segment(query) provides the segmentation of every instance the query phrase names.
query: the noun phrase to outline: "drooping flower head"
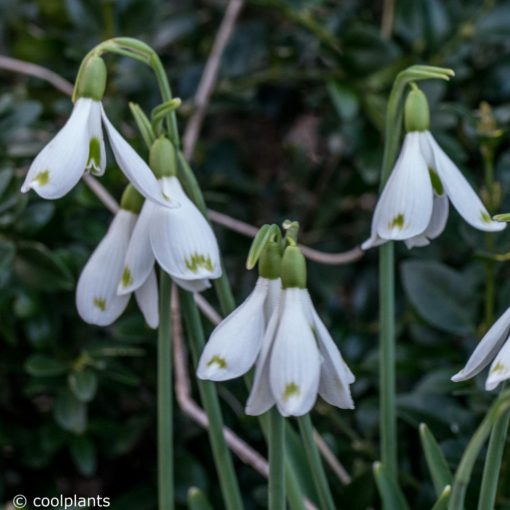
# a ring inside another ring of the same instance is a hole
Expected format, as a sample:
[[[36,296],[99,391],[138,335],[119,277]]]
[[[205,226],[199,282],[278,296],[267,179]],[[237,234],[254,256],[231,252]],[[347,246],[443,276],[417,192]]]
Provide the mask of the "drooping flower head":
[[[350,394],[350,386],[355,380],[354,376],[347,366],[331,336],[315,310],[306,287],[306,263],[303,255],[297,246],[288,246],[285,250],[282,261],[282,290],[278,306],[272,316],[264,337],[262,349],[257,362],[255,378],[246,407],[246,414],[259,415],[267,411],[276,404],[279,412],[284,416],[300,416],[309,412],[314,405],[318,394],[327,402],[340,408],[351,409],[355,407]]]
[[[255,378],[246,407],[247,414],[256,415],[264,413],[276,404],[280,413],[285,416],[305,414],[311,410],[319,393],[329,404],[344,408],[353,408],[349,385],[354,381],[354,377],[343,360],[337,347],[314,308],[306,287],[306,265],[303,255],[295,244],[286,247],[281,261],[281,242],[272,240],[265,245],[259,261],[259,276],[255,289],[243,303],[216,327],[202,353],[197,372],[199,378],[220,381],[234,378],[243,375],[255,364]]]
[[[165,206],[169,206],[154,176],[145,162],[124,139],[108,119],[101,103],[105,90],[107,74],[103,59],[98,56],[91,56],[84,62],[78,76],[75,87],[75,104],[69,119],[53,139],[44,147],[31,164],[21,190],[26,192],[32,189],[42,197],[48,199],[58,199],[68,193],[79,181],[85,172],[90,172],[96,175],[103,175],[106,165],[106,154],[102,126],[102,122],[106,129],[117,164],[136,189],[147,198]]]
[[[140,287],[154,267],[155,261],[172,277],[177,284],[189,291],[200,291],[210,286],[209,280],[221,277],[222,271],[217,240],[209,223],[185,193],[177,176],[176,167],[176,156],[173,144],[166,137],[160,137],[154,142],[150,152],[150,165],[158,180],[158,183],[168,202],[176,208],[163,207],[150,201],[145,201],[133,232],[126,255],[121,279],[118,290],[119,294],[126,294]]]
[[[504,229],[504,224],[493,221],[487,210],[455,164],[436,142],[429,130],[429,110],[426,96],[415,85],[406,99],[405,112],[406,133],[401,151],[377,204],[372,221],[371,237],[361,246],[365,249],[377,246],[391,240],[403,240],[409,248],[427,245],[442,233],[446,225],[450,201],[467,223],[480,230],[492,232]]]
[[[492,326],[478,344],[466,364],[464,368],[452,377],[453,382],[464,381],[476,376],[490,364],[491,364],[485,386],[487,390],[493,390],[504,380],[510,379],[510,307]]]
[[[281,256],[279,243],[273,241],[267,245],[261,255],[259,263],[259,275],[254,289],[244,302],[216,327],[210,337],[203,351],[198,365],[197,374],[200,379],[207,379],[215,381],[222,381],[236,378],[248,372],[255,363],[260,353],[264,336],[271,317],[278,304],[281,289],[280,270],[280,262]]]
[[[76,304],[79,314],[85,322],[101,326],[106,326],[111,324],[123,313],[130,299],[130,293],[119,295],[117,291],[124,267],[124,261],[129,242],[143,199],[132,186],[128,186],[123,196],[120,209],[116,214],[105,236],[92,254],[80,275],[76,291]],[[154,268],[145,275],[145,279],[135,291],[135,297],[147,323],[152,328],[157,328],[159,321],[157,280]]]

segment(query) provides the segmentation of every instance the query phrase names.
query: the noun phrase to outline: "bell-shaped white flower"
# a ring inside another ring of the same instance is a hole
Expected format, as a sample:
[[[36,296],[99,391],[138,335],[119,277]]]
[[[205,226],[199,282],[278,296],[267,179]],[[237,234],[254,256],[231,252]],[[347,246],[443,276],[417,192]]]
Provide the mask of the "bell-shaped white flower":
[[[349,386],[354,382],[355,378],[345,363],[337,347],[326,328],[316,313],[307,290],[300,288],[288,288],[282,290],[278,310],[272,317],[264,338],[262,351],[258,360],[254,382],[246,407],[246,413],[252,415],[261,415],[276,404],[280,413],[284,416],[300,416],[309,412],[314,405],[318,394],[327,402],[338,407],[348,409],[354,408]]]
[[[77,83],[78,96],[70,117],[54,138],[44,147],[31,164],[21,189],[24,193],[32,189],[42,197],[48,199],[58,199],[68,193],[79,181],[86,170],[98,175],[103,175],[106,165],[106,154],[101,122],[104,123],[117,164],[138,191],[147,198],[166,207],[170,206],[149,167],[130,145],[124,139],[107,118],[101,103],[106,81],[106,69],[101,57],[93,57],[87,62]]]
[[[500,382],[510,378],[510,307],[493,325],[485,335],[476,347],[464,368],[452,377],[453,382],[458,382],[466,380],[475,376],[490,364],[491,364],[488,377],[486,381],[486,389],[491,390],[497,387]]]
[[[123,275],[124,261],[129,242],[137,217],[135,213],[121,208],[114,218],[107,233],[93,253],[81,273],[76,290],[76,304],[79,314],[83,320],[89,323],[101,326],[111,325],[123,312],[127,306],[130,294],[118,295],[117,290],[120,281]],[[151,328],[156,328],[159,322],[158,299],[158,292],[155,271],[151,270],[135,293],[136,299],[147,323]]]
[[[270,279],[259,276],[255,288],[243,303],[220,323],[213,331],[203,351],[198,365],[197,376],[201,379],[207,379],[215,381],[222,381],[238,377],[246,373],[254,364],[260,352],[265,331],[279,298],[281,283],[280,279]]]
[[[492,220],[489,213],[458,168],[437,143],[428,130],[429,119],[428,106],[425,95],[416,88],[409,93],[406,103],[406,127],[408,131],[405,137],[401,151],[377,204],[372,221],[370,238],[361,245],[363,249],[373,248],[391,240],[403,240],[409,248],[428,245],[431,240],[439,236],[445,228],[448,216],[448,199],[466,222],[479,230],[493,232],[503,230],[506,225]]]
[[[132,292],[142,284],[154,266],[155,261],[182,287],[193,292],[201,291],[209,286],[209,280],[220,277],[222,273],[218,244],[212,228],[202,214],[184,192],[177,177],[162,177],[159,181],[164,193],[172,203],[178,203],[179,207],[172,209],[160,206],[149,201],[145,202],[134,230],[125,258],[123,278],[118,289],[120,294]]]

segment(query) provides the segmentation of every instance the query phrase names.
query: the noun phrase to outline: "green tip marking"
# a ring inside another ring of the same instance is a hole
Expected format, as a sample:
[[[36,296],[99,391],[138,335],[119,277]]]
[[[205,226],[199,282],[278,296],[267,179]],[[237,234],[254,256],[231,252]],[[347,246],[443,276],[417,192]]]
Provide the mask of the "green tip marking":
[[[506,368],[501,362],[497,362],[496,364],[490,371],[491,374],[504,372]]]
[[[214,355],[209,361],[207,364],[207,368],[208,367],[214,364],[217,364],[219,368],[224,369],[226,369],[228,365],[226,360],[218,355]]]
[[[33,180],[37,182],[39,186],[43,186],[47,184],[50,180],[49,175],[49,170],[45,170],[38,173]]]
[[[404,226],[404,223],[405,219],[403,214],[401,213],[396,216],[393,219],[389,224],[389,229],[397,228],[401,231]]]
[[[96,170],[100,170],[101,159],[100,142],[97,137],[91,137],[89,144],[89,157],[87,163],[87,168],[92,168]]]
[[[196,273],[198,272],[199,268],[203,268],[210,272],[213,272],[214,266],[209,256],[205,256],[201,254],[195,254],[197,253],[191,255],[191,258],[185,260],[185,265],[191,272]]]
[[[429,176],[430,174],[431,183],[436,194],[440,196],[444,194],[444,189],[441,181],[437,173],[433,170],[429,168]]]
[[[106,309],[106,300],[103,298],[97,298],[97,297],[93,299],[93,304],[99,309],[104,312]]]
[[[126,265],[125,267],[122,274],[121,280],[121,284],[124,288],[128,287],[133,283],[133,279],[132,274],[130,270]]]
[[[300,392],[300,388],[299,387],[296,383],[292,382],[286,385],[283,394],[283,400],[286,401],[292,397],[294,396],[298,396]]]
[[[490,223],[491,221],[491,217],[487,212],[483,211],[481,211],[481,220],[485,223]]]

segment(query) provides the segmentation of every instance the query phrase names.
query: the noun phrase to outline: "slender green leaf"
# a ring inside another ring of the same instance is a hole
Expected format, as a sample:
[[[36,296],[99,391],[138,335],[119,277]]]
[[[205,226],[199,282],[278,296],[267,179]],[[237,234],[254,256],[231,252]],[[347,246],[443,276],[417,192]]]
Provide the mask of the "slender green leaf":
[[[451,487],[452,486],[449,485],[445,486],[438,499],[432,508],[432,510],[447,510],[449,501],[450,499],[451,491]]]
[[[432,433],[426,424],[422,423],[419,429],[421,442],[425,455],[428,466],[437,496],[440,496],[443,492],[444,488],[452,483],[452,474],[446,460],[440,447]]]
[[[188,508],[191,510],[213,510],[213,509],[203,492],[199,489],[195,487],[191,487],[188,492],[187,500],[188,504]]]
[[[381,462],[374,462],[373,469],[379,493],[383,503],[384,510],[409,510],[409,507],[400,489],[394,480],[389,476]]]

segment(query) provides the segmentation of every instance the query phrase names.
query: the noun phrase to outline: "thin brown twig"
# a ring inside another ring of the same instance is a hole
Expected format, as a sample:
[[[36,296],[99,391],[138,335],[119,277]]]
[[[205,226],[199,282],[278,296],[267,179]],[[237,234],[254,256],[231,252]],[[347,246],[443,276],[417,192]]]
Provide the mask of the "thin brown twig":
[[[211,52],[208,57],[205,68],[200,80],[194,100],[195,111],[187,123],[183,138],[184,155],[187,160],[190,160],[195,148],[202,126],[213,90],[217,80],[220,65],[222,57],[244,3],[243,0],[230,0],[218,31],[215,38]]]
[[[68,95],[72,95],[73,89],[73,85],[56,73],[46,68],[39,65],[0,55],[0,69],[11,71],[22,74],[39,78],[49,83],[62,92]]]
[[[336,457],[320,434],[315,428],[313,431],[313,437],[316,444],[321,454],[327,463],[338,478],[342,484],[346,485],[351,483],[352,479],[347,471],[340,461]]]
[[[382,16],[381,21],[381,34],[383,38],[388,39],[390,38],[393,30],[394,20],[395,4],[395,0],[383,0]]]
[[[175,283],[172,288],[172,303],[171,308],[173,335],[174,357],[175,385],[176,398],[180,408],[185,414],[206,430],[208,427],[208,417],[201,407],[193,400],[192,395],[191,386],[187,369],[187,356],[185,346],[183,340],[181,319],[179,302]],[[246,464],[250,466],[261,475],[267,478],[269,473],[269,467],[266,459],[256,451],[230,429],[225,426],[223,430],[225,440],[230,449]]]

